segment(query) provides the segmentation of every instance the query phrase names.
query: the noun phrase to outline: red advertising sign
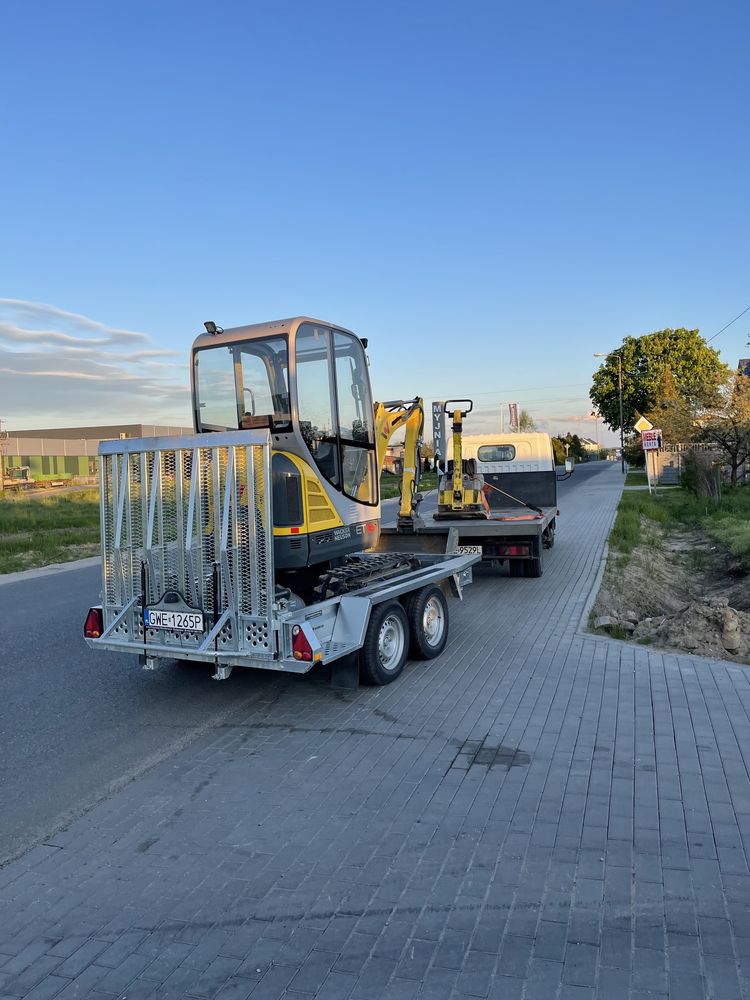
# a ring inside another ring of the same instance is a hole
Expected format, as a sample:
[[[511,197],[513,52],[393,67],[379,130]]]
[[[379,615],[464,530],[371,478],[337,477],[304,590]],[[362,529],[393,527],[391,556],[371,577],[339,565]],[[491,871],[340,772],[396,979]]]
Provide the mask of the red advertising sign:
[[[644,450],[657,450],[661,448],[663,444],[662,437],[662,430],[654,428],[655,429],[645,430],[641,432],[641,441]]]

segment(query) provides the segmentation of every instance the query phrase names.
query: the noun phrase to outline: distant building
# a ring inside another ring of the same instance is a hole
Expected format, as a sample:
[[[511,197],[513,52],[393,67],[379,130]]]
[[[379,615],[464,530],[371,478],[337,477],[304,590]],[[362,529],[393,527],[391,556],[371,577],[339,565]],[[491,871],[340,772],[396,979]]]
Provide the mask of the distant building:
[[[98,441],[124,438],[134,438],[160,436],[169,436],[186,433],[192,433],[192,428],[162,425],[130,424],[109,425],[21,430],[14,430],[8,431],[8,438],[58,439]]]
[[[138,437],[169,436],[184,433],[193,433],[191,428],[172,426],[133,424],[8,431],[0,441],[0,455],[5,470],[29,468],[29,477],[36,482],[75,479],[82,481],[95,478],[98,472],[97,454],[99,442],[103,440]]]
[[[740,359],[738,363],[738,369],[740,373],[750,378],[750,359]]]
[[[401,474],[403,470],[404,444],[389,444],[387,447],[383,465],[384,471],[394,474]]]
[[[592,453],[596,453],[600,450],[600,445],[595,441],[581,436],[580,440],[582,447],[588,452]]]

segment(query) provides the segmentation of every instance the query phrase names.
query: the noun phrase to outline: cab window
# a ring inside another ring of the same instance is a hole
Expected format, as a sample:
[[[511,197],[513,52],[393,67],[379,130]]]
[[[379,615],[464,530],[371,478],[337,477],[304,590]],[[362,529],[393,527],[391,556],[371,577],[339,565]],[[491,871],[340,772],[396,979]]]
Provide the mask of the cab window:
[[[199,431],[213,431],[269,427],[276,431],[290,430],[291,420],[288,379],[288,350],[286,338],[277,336],[200,349],[195,355],[196,426]]]
[[[218,431],[238,428],[238,415],[235,388],[234,362],[231,351],[227,346],[197,351],[195,358],[197,431]]]
[[[370,395],[365,353],[361,343],[356,337],[336,330],[333,335],[337,398],[338,427],[341,443],[341,458],[344,493],[363,503],[376,504],[378,499],[378,490],[374,441],[374,411]]]
[[[509,462],[514,460],[516,453],[515,445],[483,445],[478,448],[477,457],[480,462]]]
[[[326,479],[336,486],[340,486],[338,444],[334,421],[334,393],[331,375],[329,332],[326,328],[305,324],[299,328],[296,339],[296,370],[299,420],[300,432],[317,465]]]
[[[296,340],[296,373],[299,423],[301,434],[319,469],[326,479],[349,496],[364,504],[373,505],[378,502],[378,487],[374,435],[374,416],[365,354],[361,342],[353,335],[310,324],[303,324],[298,330]]]

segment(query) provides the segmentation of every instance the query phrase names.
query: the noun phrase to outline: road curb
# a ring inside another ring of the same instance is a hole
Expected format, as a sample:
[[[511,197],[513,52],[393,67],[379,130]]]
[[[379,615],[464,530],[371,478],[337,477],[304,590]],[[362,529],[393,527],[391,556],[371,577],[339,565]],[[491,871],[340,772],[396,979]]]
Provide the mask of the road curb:
[[[60,573],[71,570],[82,569],[101,564],[101,556],[96,556],[78,560],[55,564],[23,571],[0,575],[0,586]]]

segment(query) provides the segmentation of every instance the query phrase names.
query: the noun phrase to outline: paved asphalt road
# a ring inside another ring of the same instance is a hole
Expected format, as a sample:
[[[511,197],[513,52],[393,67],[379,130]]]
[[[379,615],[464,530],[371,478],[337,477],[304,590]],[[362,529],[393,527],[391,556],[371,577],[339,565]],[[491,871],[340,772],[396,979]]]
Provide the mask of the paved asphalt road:
[[[207,729],[220,726],[251,702],[272,699],[272,675],[254,671],[235,671],[228,683],[215,683],[208,668],[167,666],[153,673],[143,672],[132,657],[90,652],[80,636],[85,610],[99,599],[99,568],[89,566],[0,585],[0,811],[0,862],[19,852],[126,781]],[[558,538],[565,533],[565,494],[583,488],[591,478],[612,465],[605,462],[579,466],[571,479],[560,484],[559,497],[562,513],[558,526]],[[555,549],[546,558],[554,561]]]

